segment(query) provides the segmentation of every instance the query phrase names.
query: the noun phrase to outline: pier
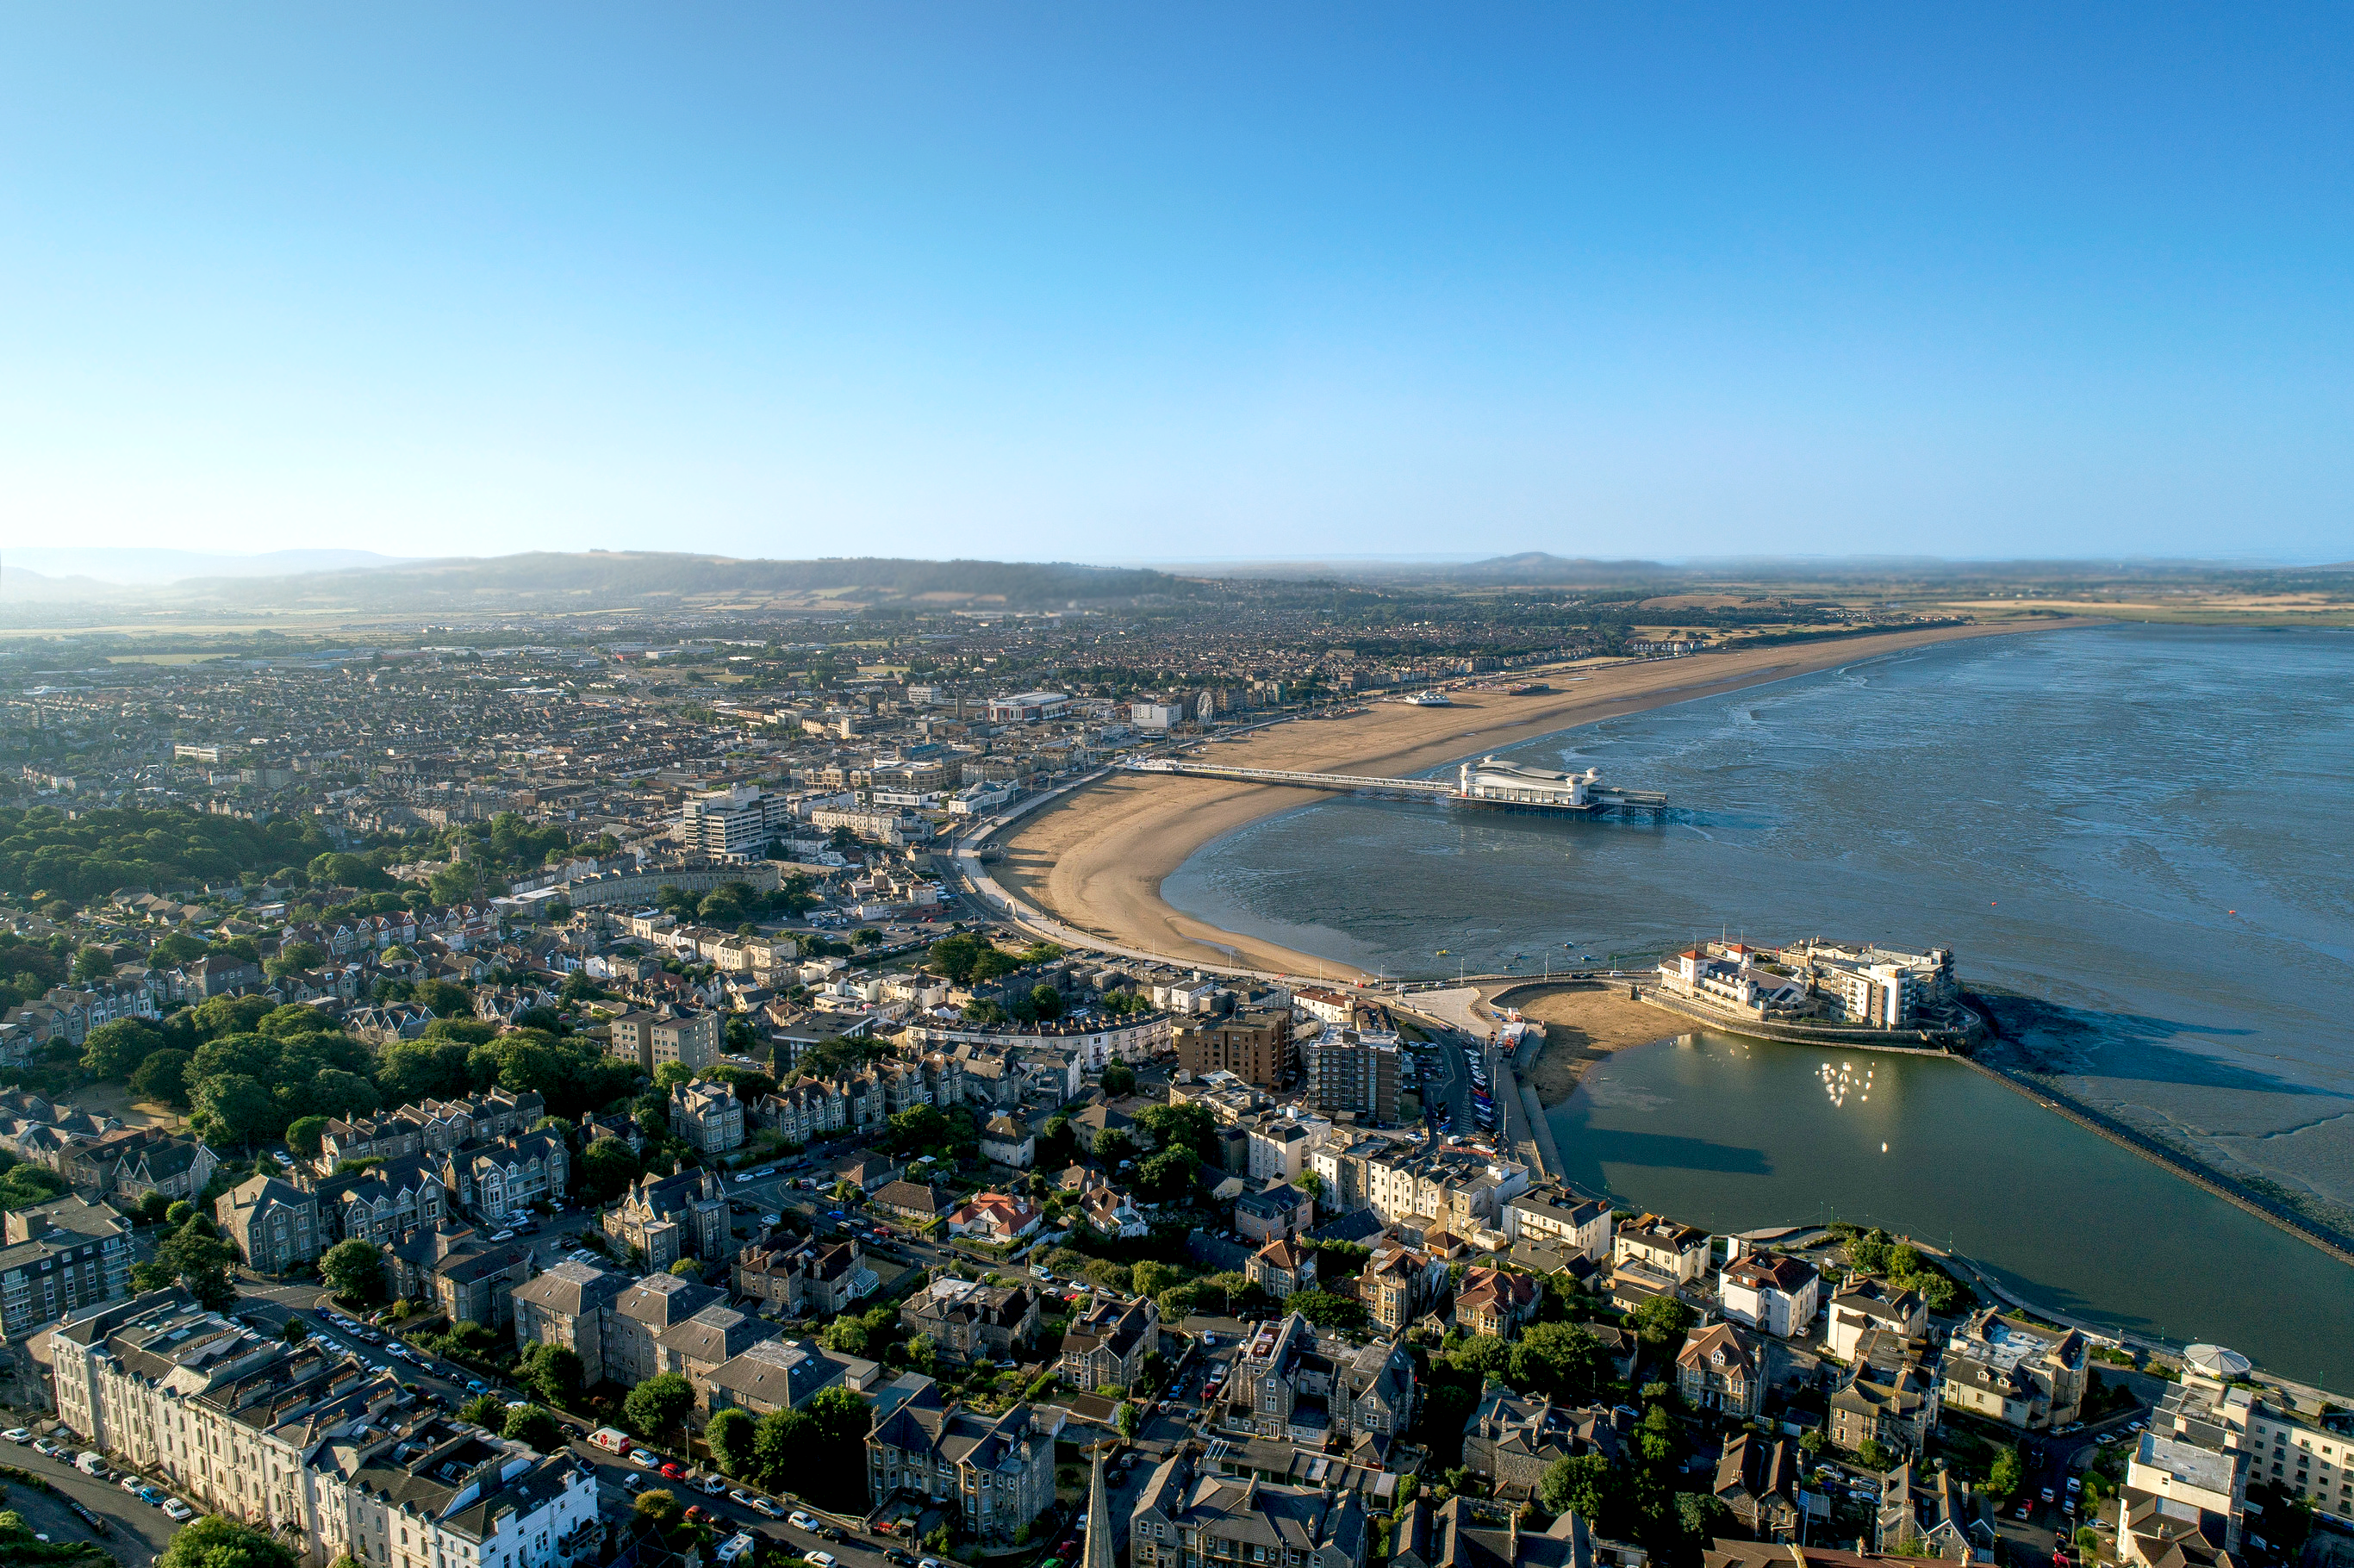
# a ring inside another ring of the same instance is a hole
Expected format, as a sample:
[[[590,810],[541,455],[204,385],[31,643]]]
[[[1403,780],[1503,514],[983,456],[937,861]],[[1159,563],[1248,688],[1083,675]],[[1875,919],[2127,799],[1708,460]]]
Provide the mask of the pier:
[[[1490,757],[1460,766],[1458,779],[1406,779],[1234,766],[1180,758],[1150,758],[1128,765],[1134,771],[1397,798],[1437,800],[1460,805],[1500,810],[1587,815],[1608,810],[1659,810],[1668,807],[1665,794],[1605,784],[1596,770],[1576,773],[1549,772]]]

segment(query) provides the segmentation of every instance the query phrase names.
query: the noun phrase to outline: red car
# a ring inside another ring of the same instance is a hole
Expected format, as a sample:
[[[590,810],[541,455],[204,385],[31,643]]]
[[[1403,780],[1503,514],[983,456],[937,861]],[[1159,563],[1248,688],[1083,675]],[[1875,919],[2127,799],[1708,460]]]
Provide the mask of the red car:
[[[685,1510],[684,1517],[690,1522],[699,1522],[708,1516],[706,1510],[699,1505],[692,1505]]]
[[[667,1462],[660,1467],[659,1474],[665,1478],[676,1480],[684,1479],[685,1471],[676,1462]]]

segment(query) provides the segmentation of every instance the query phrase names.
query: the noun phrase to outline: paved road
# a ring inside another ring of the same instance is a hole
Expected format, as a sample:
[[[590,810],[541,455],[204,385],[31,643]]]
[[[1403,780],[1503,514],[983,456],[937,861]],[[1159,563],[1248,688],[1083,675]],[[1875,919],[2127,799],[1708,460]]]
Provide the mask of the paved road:
[[[55,1497],[10,1479],[6,1483],[6,1506],[22,1513],[32,1529],[59,1543],[86,1541],[99,1544],[126,1568],[145,1568],[178,1528],[158,1510],[123,1492],[115,1483],[90,1478],[69,1464],[46,1457],[27,1446],[0,1445],[0,1462],[38,1475],[109,1521],[112,1533],[101,1537]]]
[[[883,1554],[889,1545],[913,1552],[914,1542],[885,1541],[862,1531],[859,1518],[831,1515],[789,1497],[769,1497],[783,1515],[799,1509],[810,1512],[841,1536],[840,1542],[792,1526],[782,1517],[773,1518],[737,1502],[728,1494],[709,1495],[684,1482],[662,1478],[656,1472],[582,1442],[575,1442],[569,1451],[588,1466],[598,1480],[600,1509],[609,1513],[628,1514],[638,1494],[625,1484],[633,1477],[641,1478],[640,1490],[660,1489],[671,1491],[684,1506],[699,1506],[719,1520],[722,1531],[747,1530],[771,1540],[789,1543],[798,1552],[829,1551],[846,1568],[895,1568]],[[728,1490],[757,1498],[765,1494],[732,1481]]]

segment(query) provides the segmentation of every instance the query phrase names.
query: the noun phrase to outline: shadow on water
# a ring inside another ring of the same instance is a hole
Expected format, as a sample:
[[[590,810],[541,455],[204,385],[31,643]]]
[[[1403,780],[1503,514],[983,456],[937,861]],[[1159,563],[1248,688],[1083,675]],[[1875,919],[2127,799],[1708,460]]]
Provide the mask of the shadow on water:
[[[1763,1150],[1685,1136],[1592,1128],[1589,1107],[1582,1097],[1553,1111],[1556,1139],[1566,1169],[1563,1174],[1577,1189],[1597,1194],[1613,1193],[1604,1169],[1606,1163],[1645,1169],[1702,1171],[1723,1175],[1770,1176],[1775,1168]]]
[[[2168,1045],[2170,1040],[2197,1037],[2222,1040],[2255,1035],[2255,1030],[2185,1023],[2147,1015],[2071,1007],[2034,998],[1999,994],[1985,997],[2002,1037],[1999,1050],[2008,1050],[2026,1070],[2244,1093],[2354,1099],[2343,1091],[2293,1081],[2204,1053]]]

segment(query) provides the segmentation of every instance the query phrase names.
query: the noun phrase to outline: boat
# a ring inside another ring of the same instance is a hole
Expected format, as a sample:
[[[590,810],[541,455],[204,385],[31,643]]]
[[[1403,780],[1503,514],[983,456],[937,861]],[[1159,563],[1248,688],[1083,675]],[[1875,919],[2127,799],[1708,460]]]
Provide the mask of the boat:
[[[1449,696],[1443,692],[1431,691],[1415,694],[1403,699],[1405,705],[1421,707],[1446,707],[1454,705]]]

